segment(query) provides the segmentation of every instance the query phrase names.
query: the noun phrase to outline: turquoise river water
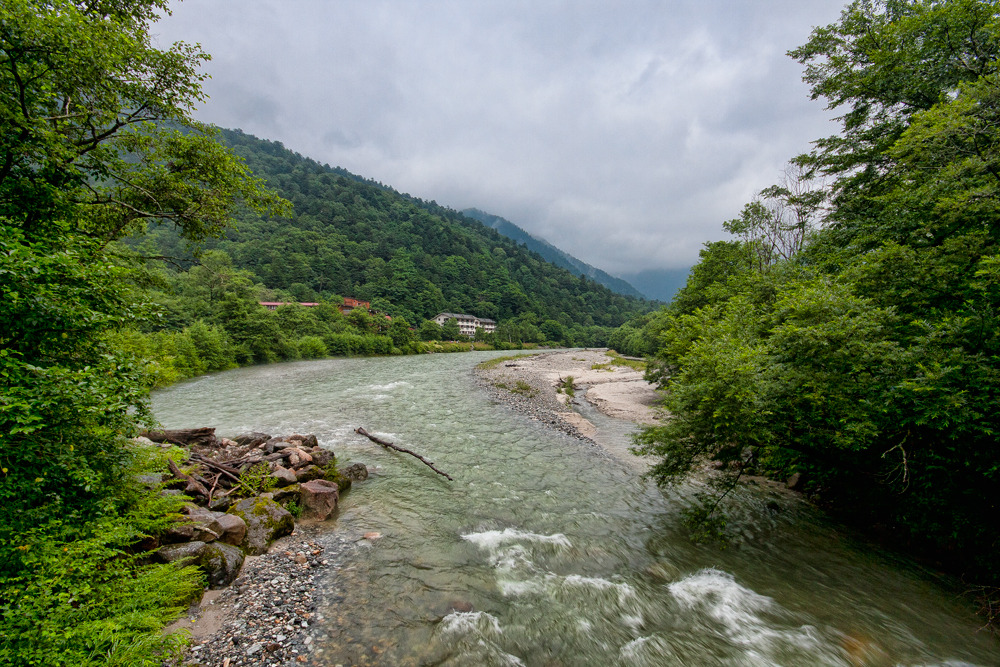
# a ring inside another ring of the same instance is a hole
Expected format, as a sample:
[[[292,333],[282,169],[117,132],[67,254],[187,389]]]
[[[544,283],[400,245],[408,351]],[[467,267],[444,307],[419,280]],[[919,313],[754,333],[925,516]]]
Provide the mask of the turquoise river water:
[[[211,426],[227,437],[251,430],[276,434],[313,433],[343,461],[365,461],[376,473],[347,493],[331,529],[339,534],[381,533],[380,540],[359,540],[339,568],[328,570],[317,633],[321,665],[729,665],[842,666],[875,665],[1000,665],[1000,645],[984,630],[955,587],[855,539],[803,503],[761,488],[741,491],[733,541],[726,547],[690,542],[681,517],[693,487],[663,491],[612,456],[497,405],[473,382],[472,367],[498,353],[464,353],[413,357],[323,360],[247,368],[200,378],[155,393],[152,404],[159,420],[168,428]],[[388,452],[352,432],[358,426],[425,455],[457,480],[450,483],[409,456]],[[606,438],[627,438],[623,424],[590,413]]]

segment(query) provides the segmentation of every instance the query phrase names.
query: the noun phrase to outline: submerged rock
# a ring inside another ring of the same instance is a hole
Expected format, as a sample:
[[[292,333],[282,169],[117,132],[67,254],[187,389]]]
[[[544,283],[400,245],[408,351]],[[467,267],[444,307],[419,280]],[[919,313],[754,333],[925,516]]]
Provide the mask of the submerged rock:
[[[362,481],[367,479],[369,475],[367,466],[361,463],[349,463],[338,470],[340,476],[353,481]]]

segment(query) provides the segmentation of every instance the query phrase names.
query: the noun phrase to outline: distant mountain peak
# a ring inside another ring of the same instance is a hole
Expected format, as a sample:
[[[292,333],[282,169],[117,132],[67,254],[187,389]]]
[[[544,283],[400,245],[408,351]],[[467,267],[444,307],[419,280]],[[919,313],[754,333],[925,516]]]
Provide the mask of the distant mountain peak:
[[[627,281],[615,277],[567,253],[545,240],[534,236],[519,226],[504,218],[475,208],[468,208],[460,212],[464,215],[476,220],[535,252],[549,262],[566,269],[577,275],[583,275],[619,294],[642,298],[648,298]]]

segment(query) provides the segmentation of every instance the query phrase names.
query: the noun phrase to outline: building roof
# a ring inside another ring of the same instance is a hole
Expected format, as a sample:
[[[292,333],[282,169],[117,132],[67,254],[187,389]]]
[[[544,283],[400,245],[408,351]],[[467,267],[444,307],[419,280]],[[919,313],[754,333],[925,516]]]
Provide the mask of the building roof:
[[[258,303],[263,306],[274,306],[293,305],[297,305],[301,306],[310,307],[318,306],[320,304],[317,302],[271,302],[263,301]]]

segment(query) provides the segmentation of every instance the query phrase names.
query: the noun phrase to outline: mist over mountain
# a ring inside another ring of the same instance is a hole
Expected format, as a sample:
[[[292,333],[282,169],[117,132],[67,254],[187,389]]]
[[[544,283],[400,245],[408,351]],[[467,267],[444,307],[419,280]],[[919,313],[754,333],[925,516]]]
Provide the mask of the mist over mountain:
[[[582,274],[617,293],[642,298],[656,298],[642,292],[627,281],[613,276],[563,251],[549,242],[534,236],[517,225],[504,218],[473,208],[461,210],[463,214],[479,221],[503,235],[523,245],[532,251],[537,253],[551,263],[566,269],[577,275]]]
[[[592,328],[615,327],[655,306],[633,289],[626,295],[610,290],[576,266],[573,271],[559,266],[515,240],[457,211],[395,191],[392,187],[315,161],[285,148],[281,143],[259,139],[237,130],[222,130],[219,137],[242,158],[255,174],[295,206],[289,218],[266,218],[248,211],[241,212],[222,238],[206,241],[204,248],[224,251],[238,268],[251,271],[256,281],[278,292],[277,300],[314,301],[340,296],[364,299],[383,312],[416,323],[445,311],[534,325],[552,320],[584,342],[594,338]],[[145,237],[157,254],[183,258],[187,252],[174,230],[161,226]]]
[[[690,268],[683,268],[679,269],[653,269],[632,273],[622,273],[621,278],[639,290],[645,297],[665,302],[670,302],[678,290],[685,285]]]

